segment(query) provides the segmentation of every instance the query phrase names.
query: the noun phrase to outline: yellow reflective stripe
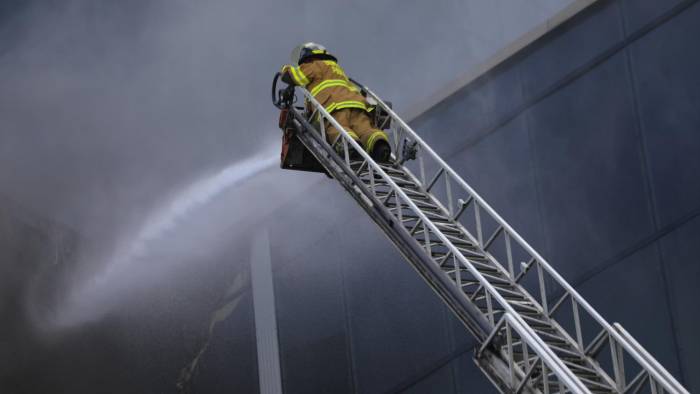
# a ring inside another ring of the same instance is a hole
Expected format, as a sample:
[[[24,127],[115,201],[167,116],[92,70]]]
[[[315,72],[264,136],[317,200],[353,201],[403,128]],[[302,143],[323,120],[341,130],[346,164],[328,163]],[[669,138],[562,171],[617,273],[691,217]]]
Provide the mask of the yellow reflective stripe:
[[[291,66],[287,68],[289,69],[288,70],[292,77],[292,78],[296,84],[301,84],[300,78],[295,67]]]
[[[346,130],[346,131],[350,136],[353,140],[359,140],[359,136],[354,132],[350,130]]]
[[[314,96],[315,96],[321,91],[329,87],[334,86],[345,86],[347,83],[343,80],[334,79],[332,80],[327,80],[323,81],[313,88],[310,93]]]
[[[373,132],[369,137],[367,141],[367,151],[371,151],[378,140],[384,140],[388,142],[388,138],[385,132],[381,131],[377,131]]]
[[[364,103],[355,101],[353,102],[346,102],[340,103],[336,106],[336,110],[338,110],[348,108],[357,108],[361,109],[366,110],[366,106]]]
[[[349,101],[344,101],[331,104],[324,108],[330,113],[334,111],[347,108],[356,108],[366,110],[366,103],[354,100],[347,100]]]
[[[353,100],[344,101],[335,103],[331,103],[331,104],[324,107],[326,111],[330,114],[337,110],[349,108],[354,108],[361,109],[366,111],[367,107],[365,103],[359,101]],[[320,118],[320,112],[314,116],[314,121]]]
[[[309,82],[308,78],[306,76],[301,70],[300,68],[291,66],[289,69],[291,72],[293,78],[296,83],[301,86],[306,86]]]
[[[310,81],[303,71],[302,72],[301,68],[298,68],[298,71],[302,80],[303,86],[309,85]]]
[[[340,79],[332,79],[323,81],[313,88],[310,93],[315,97],[319,93],[324,89],[336,86],[341,86],[347,88],[353,92],[357,92],[358,90],[356,87],[347,81]]]

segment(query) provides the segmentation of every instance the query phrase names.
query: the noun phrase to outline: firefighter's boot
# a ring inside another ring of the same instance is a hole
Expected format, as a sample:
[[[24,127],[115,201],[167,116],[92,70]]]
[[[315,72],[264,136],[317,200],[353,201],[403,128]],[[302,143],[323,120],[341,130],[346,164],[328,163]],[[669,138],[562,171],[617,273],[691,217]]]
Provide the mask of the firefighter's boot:
[[[382,163],[386,163],[390,161],[391,148],[387,141],[383,139],[376,141],[370,153],[371,157],[376,161]]]

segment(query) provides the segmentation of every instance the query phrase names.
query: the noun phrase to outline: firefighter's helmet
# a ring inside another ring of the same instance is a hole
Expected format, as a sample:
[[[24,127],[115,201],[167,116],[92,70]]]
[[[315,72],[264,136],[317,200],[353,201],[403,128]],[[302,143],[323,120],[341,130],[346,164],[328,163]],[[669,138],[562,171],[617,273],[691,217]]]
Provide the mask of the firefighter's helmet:
[[[325,47],[319,44],[311,42],[307,42],[296,47],[292,50],[291,57],[291,62],[296,65],[299,65],[303,63],[307,60],[312,57],[322,59],[337,61],[336,57],[329,53]]]

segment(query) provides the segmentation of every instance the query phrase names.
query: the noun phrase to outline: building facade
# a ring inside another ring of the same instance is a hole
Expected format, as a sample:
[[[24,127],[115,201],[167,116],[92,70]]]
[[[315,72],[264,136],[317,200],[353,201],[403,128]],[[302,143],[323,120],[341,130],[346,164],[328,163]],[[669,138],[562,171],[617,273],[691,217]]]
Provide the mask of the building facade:
[[[700,350],[697,282],[700,278],[700,117],[700,58],[696,41],[700,31],[700,5],[695,1],[618,0],[597,2],[419,115],[411,125],[608,320],[619,322],[692,392],[699,389]],[[486,393],[495,391],[471,361],[474,342],[359,207],[332,181],[323,179],[304,193],[303,203],[296,201],[278,209],[269,219],[282,381],[285,393],[332,392]]]

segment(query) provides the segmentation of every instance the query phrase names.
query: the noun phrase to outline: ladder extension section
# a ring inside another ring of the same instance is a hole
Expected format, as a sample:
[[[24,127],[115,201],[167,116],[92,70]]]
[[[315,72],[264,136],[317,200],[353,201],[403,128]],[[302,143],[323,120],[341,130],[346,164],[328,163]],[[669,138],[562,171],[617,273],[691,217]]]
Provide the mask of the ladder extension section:
[[[296,107],[289,108],[299,138],[335,179],[348,191],[394,243],[403,255],[465,325],[480,344],[473,359],[501,393],[659,393],[688,394],[687,390],[648,353],[617,323],[611,325],[568,283],[389,107],[368,88],[356,85],[386,113],[393,154],[393,164],[374,162],[307,90],[300,89],[314,113],[307,117]],[[341,132],[333,144],[326,143],[325,122]],[[356,150],[361,159],[350,160],[349,148]],[[325,121],[311,123],[307,120],[320,118]]]

